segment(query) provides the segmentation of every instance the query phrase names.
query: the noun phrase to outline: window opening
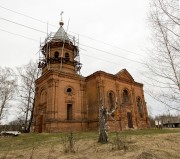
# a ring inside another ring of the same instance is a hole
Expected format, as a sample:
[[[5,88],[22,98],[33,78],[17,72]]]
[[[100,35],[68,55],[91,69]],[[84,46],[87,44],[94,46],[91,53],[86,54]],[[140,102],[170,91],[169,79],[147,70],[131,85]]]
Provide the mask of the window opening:
[[[111,91],[109,94],[109,102],[110,110],[112,110],[114,106],[114,95]]]
[[[55,52],[54,55],[54,59],[57,60],[58,60],[59,56],[59,52]]]
[[[67,88],[67,93],[71,93],[72,92],[72,88]]]
[[[123,92],[123,99],[124,103],[128,103],[129,101],[129,97],[128,92],[129,91],[125,90]]]
[[[65,53],[65,60],[67,63],[70,59],[69,53]]]
[[[67,120],[72,120],[72,104],[67,104]]]

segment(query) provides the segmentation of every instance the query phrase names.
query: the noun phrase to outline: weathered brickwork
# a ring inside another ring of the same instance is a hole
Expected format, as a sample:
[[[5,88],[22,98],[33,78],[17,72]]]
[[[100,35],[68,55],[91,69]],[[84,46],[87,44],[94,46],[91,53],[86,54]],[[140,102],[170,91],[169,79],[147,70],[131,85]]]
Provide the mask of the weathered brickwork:
[[[147,109],[145,100],[144,98],[143,85],[134,81],[132,77],[125,68],[115,75],[100,71],[96,72],[87,77],[84,77],[78,74],[77,67],[79,64],[75,58],[77,55],[78,48],[64,31],[62,22],[60,28],[52,39],[46,42],[42,48],[44,57],[44,61],[40,63],[42,70],[42,75],[36,82],[36,92],[35,99],[34,118],[33,131],[38,132],[54,132],[75,131],[98,130],[98,122],[99,108],[100,104],[104,105],[108,112],[116,107],[115,111],[112,116],[107,117],[109,129],[113,131],[131,128],[149,128],[149,123]]]

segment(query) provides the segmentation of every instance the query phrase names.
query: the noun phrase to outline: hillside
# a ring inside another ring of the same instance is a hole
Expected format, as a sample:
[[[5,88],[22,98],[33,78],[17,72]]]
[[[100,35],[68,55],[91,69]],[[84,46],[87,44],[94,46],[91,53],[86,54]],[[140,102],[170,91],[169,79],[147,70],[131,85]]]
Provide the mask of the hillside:
[[[98,132],[86,132],[72,133],[72,137],[69,133],[59,133],[47,134],[49,133],[36,134],[32,133],[28,134],[22,134],[17,137],[0,137],[0,159],[120,159],[118,158],[127,159],[179,159],[180,157],[179,150],[180,152],[180,129],[151,129],[147,130],[130,130],[117,133],[109,133],[109,142],[106,144],[101,144],[97,142],[98,138]],[[71,143],[71,147],[69,147],[69,143]]]

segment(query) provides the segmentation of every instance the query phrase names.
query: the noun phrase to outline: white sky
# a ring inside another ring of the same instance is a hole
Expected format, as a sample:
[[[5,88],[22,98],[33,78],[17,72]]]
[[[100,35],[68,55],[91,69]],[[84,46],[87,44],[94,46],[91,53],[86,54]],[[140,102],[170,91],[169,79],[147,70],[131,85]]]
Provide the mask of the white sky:
[[[137,82],[140,82],[145,84],[141,77],[142,76],[140,72],[143,70],[143,65],[139,63],[130,61],[131,60],[143,62],[147,59],[146,49],[149,45],[148,36],[149,34],[147,21],[148,5],[149,0],[54,0],[50,1],[40,0],[0,0],[0,66],[4,67],[5,66],[14,68],[17,66],[21,66],[28,63],[30,59],[34,59],[38,60],[39,55],[38,55],[40,40],[43,41],[46,36],[47,30],[47,22],[48,24],[48,32],[55,32],[59,29],[60,13],[64,10],[63,19],[65,23],[64,28],[67,29],[68,19],[69,21],[68,33],[72,35],[79,36],[80,46],[80,54],[81,62],[83,65],[81,72],[83,76],[87,76],[96,71],[101,70],[114,74],[124,68],[126,68]],[[152,114],[156,115],[168,111],[162,107],[145,94],[147,105],[152,107]],[[41,31],[36,31],[7,21],[12,21]],[[82,44],[90,46],[110,53],[101,52],[84,46]],[[39,21],[14,13],[17,12],[38,19]],[[17,34],[33,39],[34,40],[27,39],[13,34]],[[111,45],[106,45],[96,41],[101,41]],[[8,10],[13,10],[13,12]],[[11,32],[11,34],[6,32]]]

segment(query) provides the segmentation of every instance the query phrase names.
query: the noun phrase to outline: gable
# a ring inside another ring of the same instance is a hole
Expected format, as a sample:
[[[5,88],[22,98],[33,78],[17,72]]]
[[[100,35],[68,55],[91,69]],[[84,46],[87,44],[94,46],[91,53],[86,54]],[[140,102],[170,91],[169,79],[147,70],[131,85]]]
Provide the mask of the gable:
[[[130,81],[134,81],[133,77],[131,76],[129,72],[125,69],[124,69],[120,71],[116,74],[115,74],[118,78],[122,78],[127,80]]]

